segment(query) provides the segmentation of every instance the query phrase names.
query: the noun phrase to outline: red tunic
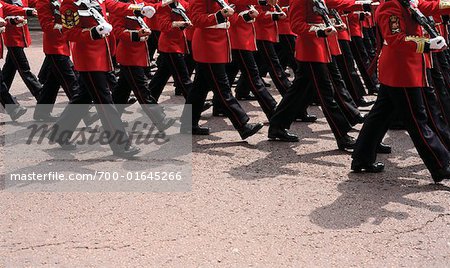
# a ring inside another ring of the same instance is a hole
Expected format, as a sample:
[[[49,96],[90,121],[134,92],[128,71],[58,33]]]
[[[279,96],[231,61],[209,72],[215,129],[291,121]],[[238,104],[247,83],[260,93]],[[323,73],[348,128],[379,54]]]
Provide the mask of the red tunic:
[[[272,19],[271,13],[276,11],[273,6],[258,6],[255,8],[259,11],[259,15],[255,23],[256,33],[256,39],[259,40],[268,41],[276,43],[280,41],[279,40],[278,23]]]
[[[375,17],[376,21],[379,26],[384,43],[379,56],[379,79],[382,84],[393,87],[423,87],[428,86],[426,74],[426,68],[430,67],[427,63],[426,59],[429,53],[424,53],[425,44],[427,40],[424,36],[421,26],[414,20],[406,9],[402,7],[399,1],[391,0],[381,4],[376,12]],[[450,9],[440,10],[439,5],[439,1],[421,1],[418,8],[427,16],[442,12],[449,12]]]
[[[132,32],[138,31],[142,28],[136,20],[132,20],[135,16],[126,17],[128,16],[118,16],[117,13],[110,13],[110,19],[113,26],[114,37],[115,36],[117,40],[116,55],[116,59],[119,64],[126,66],[133,66],[146,67],[150,66],[149,53],[147,43],[146,41],[132,41]],[[134,0],[134,4],[138,4],[143,2],[143,0]]]
[[[56,24],[63,25],[60,17],[54,17],[55,7],[52,5],[50,0],[42,0],[37,2],[36,6],[39,16],[38,16],[41,27],[43,31],[43,50],[45,54],[52,54],[70,56],[70,50],[69,43],[65,39],[61,31],[54,28]]]
[[[162,7],[158,10],[159,18],[158,20],[159,24],[159,29],[161,30],[161,34],[159,39],[158,44],[159,51],[167,53],[183,53],[183,54],[188,52],[187,40],[185,30],[180,30],[182,29],[172,27],[172,22],[177,21],[183,21],[182,17],[172,12],[172,9],[168,6]],[[178,1],[185,9],[188,7],[188,3],[184,1]]]
[[[362,28],[362,22],[360,19],[360,13],[356,12],[348,15],[349,25],[347,25],[351,36],[359,37],[363,37]]]
[[[281,20],[277,21],[278,27],[278,31],[279,35],[295,35],[291,29],[290,25],[289,12],[289,0],[280,0],[278,4],[281,8],[288,16],[286,19]]]
[[[194,60],[201,63],[227,63],[231,62],[231,45],[228,31],[229,25],[228,19],[225,23],[218,24],[215,13],[222,9],[216,2],[210,0],[192,0],[190,3],[190,13],[191,20],[195,27],[192,42],[192,51]]]
[[[235,10],[233,21],[229,30],[231,41],[231,45],[232,49],[240,50],[255,51],[257,50],[256,45],[256,36],[255,27],[253,22],[246,22],[238,13],[248,10],[248,5],[236,5]]]
[[[29,47],[31,44],[31,38],[29,30],[28,25],[26,24],[20,27],[8,23],[6,26],[5,37],[5,46],[10,47]],[[22,0],[23,7],[34,7],[37,1],[38,0]],[[12,3],[9,1],[4,1],[7,3]]]
[[[79,17],[79,20],[75,20],[63,24],[63,32],[66,39],[72,43],[72,49],[74,65],[77,71],[100,71],[105,72],[114,70],[111,58],[111,50],[108,38],[104,38],[96,40],[92,39],[90,30],[99,24],[91,17]],[[118,16],[122,16],[133,15],[133,10],[129,8],[129,4],[124,3],[113,0],[104,0],[100,5],[105,19],[107,18],[106,13],[107,11]],[[61,7],[61,14],[68,20],[71,18],[78,17],[78,7],[73,3],[77,0],[63,0]]]
[[[340,31],[338,33],[338,40],[342,40],[351,41],[349,29],[349,24],[350,24],[348,16],[350,14],[346,14],[342,13],[341,16],[342,19],[345,24],[346,24],[347,28],[346,30]]]
[[[0,17],[13,16],[25,16],[25,11],[20,7],[3,2],[5,1],[0,1]],[[0,34],[0,59],[4,58],[3,57],[3,34],[4,33]]]
[[[317,27],[324,27],[322,18],[313,11],[313,3],[309,0],[291,0],[290,9],[291,27],[294,33],[298,35],[296,42],[296,58],[298,61],[328,63],[331,61],[331,56],[328,38],[318,37],[316,34]],[[355,9],[355,4],[354,0],[328,0],[326,3],[329,9],[333,8],[339,10],[350,10]]]

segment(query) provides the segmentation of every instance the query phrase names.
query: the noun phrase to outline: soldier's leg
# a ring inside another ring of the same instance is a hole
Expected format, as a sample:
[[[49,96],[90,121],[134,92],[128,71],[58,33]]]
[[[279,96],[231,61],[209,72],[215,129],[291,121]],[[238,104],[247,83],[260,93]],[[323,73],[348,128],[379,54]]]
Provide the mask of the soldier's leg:
[[[223,108],[225,113],[232,123],[234,127],[238,130],[242,129],[246,125],[249,120],[248,116],[234,96],[232,95],[230,86],[227,75],[226,76],[225,64],[203,64],[199,63],[199,67],[198,71],[204,73],[205,79],[209,88],[212,88]]]
[[[357,65],[369,94],[377,92],[376,86],[378,82],[375,74],[371,76],[368,71],[370,64],[370,59],[364,45],[364,42],[362,38],[353,36],[352,38],[351,45],[352,52],[355,58]]]
[[[185,98],[185,100],[192,89],[193,85],[192,79],[191,81],[189,74],[184,57],[184,55],[180,53],[168,53],[168,57],[171,68],[170,69],[174,80],[182,92],[182,93]]]
[[[8,88],[4,82],[3,81],[3,74],[1,68],[0,70],[0,101],[1,105],[5,108],[6,111],[10,116],[13,121],[17,120],[19,117],[26,113],[27,109],[23,107],[21,107],[17,101],[9,92]]]
[[[364,94],[365,96],[365,91],[363,83],[355,67],[354,58],[350,46],[349,41],[343,40],[339,40],[339,44],[342,52],[342,55],[337,56],[337,62],[340,70],[343,76],[344,80],[353,99],[358,106],[361,99],[362,101]]]
[[[23,48],[19,47],[8,47],[8,55],[11,54],[11,60],[25,84],[34,97],[37,99],[42,89],[42,84],[38,80],[36,76],[32,73],[30,68],[29,63]],[[9,82],[11,85],[14,78],[12,75],[12,79],[8,78],[7,86]]]
[[[171,122],[165,120],[165,114],[161,106],[157,104],[156,100],[152,96],[146,84],[145,70],[141,67],[133,66],[125,66],[121,65],[121,78],[124,78],[129,86],[129,87],[134,93],[143,110],[150,119],[160,131],[166,130],[171,124]]]
[[[249,51],[239,50],[233,50],[233,56],[237,63],[241,72],[241,76],[245,78],[248,84],[250,89],[254,94],[257,99],[259,104],[269,120],[273,114],[277,103],[264,85],[261,78],[253,56],[253,53]]]
[[[449,125],[445,122],[438,104],[438,101],[435,90],[432,88],[426,87],[428,88],[423,88],[422,92],[422,96],[424,101],[425,110],[426,110],[429,121],[428,122],[429,125],[436,134],[441,141],[446,147],[448,150],[450,147],[450,130]]]
[[[111,91],[108,87],[107,82],[107,77],[105,72],[80,72],[81,79],[88,90],[93,100],[95,105],[104,129],[109,136],[109,145],[114,152],[124,152],[130,145],[129,137],[124,127],[119,114],[113,102]]]
[[[375,163],[377,155],[377,145],[381,142],[387,131],[394,111],[395,105],[390,96],[389,91],[392,89],[382,85],[379,92],[376,102],[367,116],[357,139],[355,149],[352,155],[354,166],[365,166],[367,167]]]
[[[271,77],[273,82],[281,95],[284,95],[285,93],[291,85],[291,83],[288,79],[281,65],[275,50],[272,42],[267,41],[263,41],[257,40],[257,44],[260,54],[268,68],[268,71]]]
[[[420,156],[433,176],[440,170],[444,169],[448,166],[450,159],[449,153],[436,134],[428,125],[428,119],[421,92],[423,88],[392,88],[389,92],[392,98],[402,114],[403,113],[407,130]]]
[[[170,61],[169,53],[161,53],[158,58],[157,63],[158,61],[158,68],[156,72],[151,80],[149,85],[148,86],[149,89],[152,95],[156,101],[158,101],[172,73],[172,69],[171,71],[172,66]]]
[[[328,65],[329,72],[335,89],[335,99],[342,111],[345,115],[348,120],[352,125],[356,125],[357,123],[361,123],[361,115],[356,105],[348,91],[345,82],[344,82],[336,62],[336,59],[333,57],[332,61]]]

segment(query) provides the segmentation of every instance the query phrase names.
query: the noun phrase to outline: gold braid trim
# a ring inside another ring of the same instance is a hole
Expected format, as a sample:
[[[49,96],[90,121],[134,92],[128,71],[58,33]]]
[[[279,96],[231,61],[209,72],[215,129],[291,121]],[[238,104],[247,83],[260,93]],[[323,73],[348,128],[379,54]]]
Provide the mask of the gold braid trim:
[[[450,8],[450,1],[448,0],[440,0],[439,5],[439,9],[446,9]]]
[[[423,53],[425,48],[425,43],[429,42],[429,38],[416,36],[407,36],[405,39],[405,41],[412,41],[416,43],[417,47],[416,52],[419,53]]]

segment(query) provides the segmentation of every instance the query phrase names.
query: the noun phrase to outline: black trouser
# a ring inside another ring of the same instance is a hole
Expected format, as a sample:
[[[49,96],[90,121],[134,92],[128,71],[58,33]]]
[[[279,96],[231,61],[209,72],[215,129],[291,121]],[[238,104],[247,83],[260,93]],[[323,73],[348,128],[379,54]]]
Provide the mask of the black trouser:
[[[35,110],[34,115],[38,117],[47,116],[51,113],[52,107],[51,105],[38,105],[41,104],[54,104],[60,87],[62,87],[69,100],[73,99],[74,94],[79,91],[78,77],[73,70],[73,64],[68,56],[60,55],[46,55],[44,62],[47,66],[43,66],[46,70],[42,80],[45,81],[39,98],[37,104],[38,104]]]
[[[295,72],[296,68],[295,51],[295,41],[296,37],[294,35],[290,35],[282,34],[284,35],[279,35],[279,43],[275,43],[275,48],[281,64],[284,70],[288,67],[292,68]]]
[[[449,124],[450,122],[450,99],[449,88],[450,84],[446,81],[445,77],[450,74],[445,73],[450,71],[450,70],[445,67],[445,64],[448,63],[446,59],[444,54],[432,53],[433,57],[433,61],[434,65],[432,69],[429,70],[431,77],[431,82],[436,92],[438,102],[437,103],[437,107],[439,107],[442,113],[442,115],[446,123]],[[441,61],[439,60],[442,56],[444,58],[443,65],[441,65]]]
[[[445,145],[447,149],[450,149],[450,130],[449,126],[444,119],[444,118],[440,109],[439,104],[438,98],[433,88],[427,87],[422,90],[422,96],[424,100],[425,108],[429,119],[428,124],[436,134],[444,145]]]
[[[357,65],[367,89],[369,93],[377,91],[376,86],[378,84],[378,80],[375,73],[371,75],[369,73],[369,69],[371,62],[370,58],[367,52],[365,47],[363,37],[353,36],[351,37],[352,41],[350,43],[353,54]]]
[[[190,52],[189,54],[185,54],[185,60],[189,75],[189,77],[191,77],[196,67],[196,63],[193,58],[192,49],[192,41],[187,41],[188,47]]]
[[[113,93],[113,100],[115,104],[126,104],[132,91],[140,104],[142,104],[142,108],[147,115],[150,119],[157,127],[159,130],[160,124],[165,117],[165,115],[161,107],[157,105],[157,101],[153,97],[150,91],[147,86],[145,71],[144,67],[132,66],[128,66],[120,65],[120,71],[119,86]],[[120,109],[118,108],[119,113],[122,114],[124,106],[122,105]]]
[[[330,74],[326,63],[298,62],[298,67],[296,71],[296,77],[293,85],[287,92],[278,106],[273,117],[271,118],[270,123],[271,127],[285,129],[290,128],[291,123],[295,120],[299,113],[307,107],[311,98],[312,91],[307,88],[314,88],[318,95],[319,100],[328,123],[332,131],[336,138],[340,138],[346,135],[352,127],[339,107],[334,98],[334,93],[333,84],[330,78]]]
[[[430,128],[427,114],[422,94],[422,88],[395,88],[381,85],[377,100],[372,109],[368,115],[357,140],[357,146],[353,154],[354,161],[360,164],[371,164],[375,162],[376,158],[376,148],[386,134],[392,113],[397,108],[402,115],[408,132],[420,156],[431,173],[439,169],[446,167],[450,159],[449,153],[435,132]]]
[[[162,92],[168,81],[171,76],[173,77],[175,83],[181,91],[184,97],[187,98],[188,94],[192,89],[193,84],[190,78],[189,72],[186,63],[184,59],[184,55],[180,53],[166,53],[160,52],[158,59],[158,68],[151,81],[149,85],[149,89],[153,97],[158,101]]]
[[[344,40],[339,40],[339,45],[343,54],[336,57],[338,65],[348,89],[348,90],[352,97],[354,101],[358,104],[363,97],[366,93],[363,83],[355,67],[354,57],[350,47],[350,41]]]
[[[31,71],[28,60],[24,51],[24,47],[8,47],[7,50],[8,50],[3,70],[4,81],[8,88],[10,89],[14,79],[17,70],[22,79],[29,90],[36,99],[39,97],[42,87],[37,78]]]
[[[365,47],[371,61],[375,56],[376,54],[376,46],[375,42],[376,38],[373,30],[375,29],[371,28],[368,28],[364,27],[362,28],[363,32],[363,38]]]
[[[152,30],[152,32],[150,36],[147,41],[148,46],[149,50],[149,55],[151,62],[152,60],[153,62],[155,53],[158,48],[158,43],[161,32],[156,30]]]
[[[245,80],[248,86],[248,89],[252,91],[256,97],[262,109],[266,115],[269,120],[273,114],[275,108],[277,104],[275,100],[266,88],[260,76],[253,54],[253,52],[244,50],[232,50],[233,61],[230,66],[227,66],[227,75],[229,74],[230,81],[232,81],[230,77],[235,77],[237,72],[235,68],[228,68],[232,66],[236,66],[238,71],[240,69],[242,79],[246,79]],[[214,100],[218,102],[216,94]],[[236,92],[236,95],[239,95],[238,92]]]
[[[8,88],[4,82],[3,81],[3,73],[1,69],[0,70],[0,102],[1,104],[5,109],[8,114],[12,113],[19,105],[15,97],[12,96],[9,92]]]
[[[280,94],[284,95],[285,93],[291,85],[291,83],[288,79],[286,75],[282,66],[281,65],[273,43],[269,41],[257,40],[257,45],[259,58],[256,58],[258,66],[260,66],[258,59],[264,62],[267,67],[272,80]]]
[[[332,80],[335,91],[335,99],[342,111],[345,115],[350,124],[355,125],[357,124],[357,119],[360,113],[355,103],[347,89],[346,85],[342,77],[337,64],[336,58],[333,55],[332,62],[328,63],[328,67],[330,75],[331,80]]]
[[[81,86],[79,91],[70,102],[55,125],[57,128],[55,140],[63,143],[69,140],[72,136],[74,131],[82,119],[88,112],[89,110],[89,105],[93,99],[95,105],[104,129],[112,137],[109,145],[113,151],[123,151],[131,142],[122,122],[118,111],[113,103],[112,95],[107,83],[107,72],[80,72]],[[82,106],[74,105],[71,104],[86,104]]]
[[[211,88],[217,97],[224,112],[230,120],[235,128],[239,130],[250,120],[248,116],[239,103],[232,94],[229,81],[226,72],[226,64],[220,64],[198,63],[194,80],[193,88],[187,99],[186,104],[192,104],[192,121],[192,126],[198,125],[203,108],[208,93]],[[187,118],[186,109],[182,117],[182,123],[185,125],[190,125],[188,120],[191,120],[191,118]]]

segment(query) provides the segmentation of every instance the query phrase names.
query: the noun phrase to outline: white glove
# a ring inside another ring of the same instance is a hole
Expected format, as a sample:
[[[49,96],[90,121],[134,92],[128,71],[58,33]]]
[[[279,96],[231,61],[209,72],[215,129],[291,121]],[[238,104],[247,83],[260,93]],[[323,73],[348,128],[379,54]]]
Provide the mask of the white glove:
[[[56,30],[62,31],[62,25],[57,23],[55,23],[53,29]]]
[[[112,30],[113,29],[112,25],[106,22],[104,23],[102,23],[97,26],[96,27],[96,31],[101,35],[108,35]]]
[[[430,49],[433,50],[439,50],[447,46],[445,39],[441,36],[440,36],[430,39]]]
[[[162,0],[162,5],[161,3],[162,7],[164,7],[172,3],[174,3],[174,0]]]
[[[4,33],[6,29],[6,27],[4,26],[2,27],[0,27],[0,33]]]
[[[142,7],[141,11],[142,15],[146,16],[148,18],[154,17],[153,16],[156,12],[155,8],[154,8],[151,6],[145,6],[143,7]]]

